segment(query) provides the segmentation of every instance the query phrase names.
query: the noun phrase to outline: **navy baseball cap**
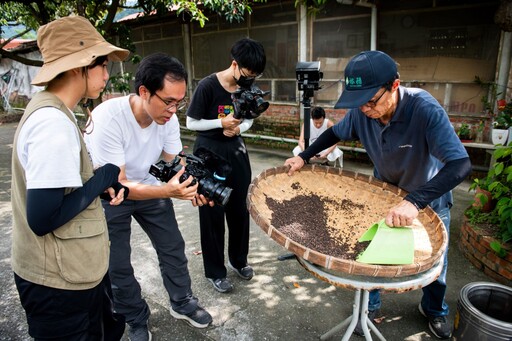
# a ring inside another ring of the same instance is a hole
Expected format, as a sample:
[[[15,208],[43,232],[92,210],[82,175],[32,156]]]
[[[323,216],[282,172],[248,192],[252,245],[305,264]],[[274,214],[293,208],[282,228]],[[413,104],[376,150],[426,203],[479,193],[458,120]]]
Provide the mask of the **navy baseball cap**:
[[[341,95],[334,108],[356,108],[368,102],[377,92],[381,87],[390,81],[395,79],[397,74],[397,64],[392,58],[385,53],[380,51],[363,51],[352,58],[346,67],[344,72],[345,80],[344,88]]]

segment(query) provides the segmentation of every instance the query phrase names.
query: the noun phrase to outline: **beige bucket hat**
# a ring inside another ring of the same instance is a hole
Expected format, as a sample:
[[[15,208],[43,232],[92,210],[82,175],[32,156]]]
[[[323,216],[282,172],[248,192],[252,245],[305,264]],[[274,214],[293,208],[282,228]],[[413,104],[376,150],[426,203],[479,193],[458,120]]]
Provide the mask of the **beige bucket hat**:
[[[108,55],[110,61],[121,61],[127,58],[130,52],[128,50],[117,47],[107,42],[103,37],[86,18],[78,16],[71,16],[58,19],[40,27],[37,33],[37,43],[42,54],[44,63],[36,76],[30,84],[41,86],[45,85],[59,74],[66,71],[76,68],[90,65],[97,57]]]

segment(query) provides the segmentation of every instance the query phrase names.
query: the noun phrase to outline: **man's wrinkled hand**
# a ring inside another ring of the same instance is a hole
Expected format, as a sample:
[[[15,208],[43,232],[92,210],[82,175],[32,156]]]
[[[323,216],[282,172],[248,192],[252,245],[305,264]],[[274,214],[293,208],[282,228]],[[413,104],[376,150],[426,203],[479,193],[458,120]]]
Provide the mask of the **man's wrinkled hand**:
[[[285,161],[284,166],[285,166],[289,167],[288,174],[289,176],[293,175],[294,172],[300,169],[304,166],[305,163],[303,159],[299,156],[295,156],[295,157],[290,158]]]
[[[391,208],[388,213],[386,217],[385,222],[388,226],[392,227],[407,226],[412,225],[414,219],[418,216],[419,212],[417,208],[410,202],[406,200],[402,200],[399,204]]]

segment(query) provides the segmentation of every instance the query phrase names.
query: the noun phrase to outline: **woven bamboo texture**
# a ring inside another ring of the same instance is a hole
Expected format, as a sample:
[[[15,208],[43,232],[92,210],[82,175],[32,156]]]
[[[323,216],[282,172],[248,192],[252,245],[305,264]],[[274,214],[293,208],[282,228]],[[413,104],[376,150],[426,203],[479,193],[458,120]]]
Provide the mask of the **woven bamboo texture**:
[[[268,198],[284,203],[298,195],[315,194],[335,202],[347,199],[365,209],[343,212],[325,204],[328,214],[328,224],[331,231],[336,231],[354,245],[362,234],[374,223],[383,219],[390,208],[400,202],[407,193],[397,187],[381,181],[373,177],[337,168],[314,165],[307,165],[291,176],[287,176],[287,167],[278,167],[265,170],[252,181],[247,198],[248,209],[253,219],[272,239],[297,256],[324,268],[349,274],[377,277],[403,277],[418,274],[428,270],[440,260],[447,246],[447,235],[443,222],[430,207],[423,209],[410,227],[413,231],[415,243],[414,263],[407,265],[376,265],[360,263],[354,260],[340,258],[311,249],[306,242],[300,243],[293,240],[279,230],[280,226],[272,226],[273,211],[267,205]],[[307,225],[296,227],[307,229]],[[301,212],[295,212],[298,216]]]

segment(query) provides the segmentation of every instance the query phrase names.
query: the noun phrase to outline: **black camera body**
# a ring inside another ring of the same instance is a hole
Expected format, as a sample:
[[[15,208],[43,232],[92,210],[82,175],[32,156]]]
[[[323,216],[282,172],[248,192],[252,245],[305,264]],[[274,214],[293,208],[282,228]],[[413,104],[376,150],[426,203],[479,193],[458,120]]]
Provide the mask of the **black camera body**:
[[[267,110],[269,106],[269,102],[265,101],[262,97],[268,95],[271,91],[264,91],[255,85],[253,85],[249,88],[238,88],[231,96],[233,101],[234,107],[234,117],[237,119],[243,118],[252,119],[259,117],[263,112]]]
[[[296,65],[296,74],[298,85],[298,90],[307,93],[312,95],[313,91],[320,89],[319,82],[323,78],[323,74],[320,70],[320,61],[309,61],[307,62],[298,62]]]
[[[228,163],[222,164],[223,160],[218,156],[208,150],[199,148],[198,155],[187,154],[181,153],[170,162],[161,160],[150,167],[149,173],[161,181],[167,182],[179,172],[183,166],[181,163],[182,156],[186,158],[185,172],[179,178],[180,184],[191,176],[194,178],[191,185],[199,184],[197,192],[203,195],[210,200],[212,200],[217,204],[223,206],[228,202],[232,189],[224,185],[223,181],[231,170],[231,168]],[[220,176],[217,172],[225,173]]]

